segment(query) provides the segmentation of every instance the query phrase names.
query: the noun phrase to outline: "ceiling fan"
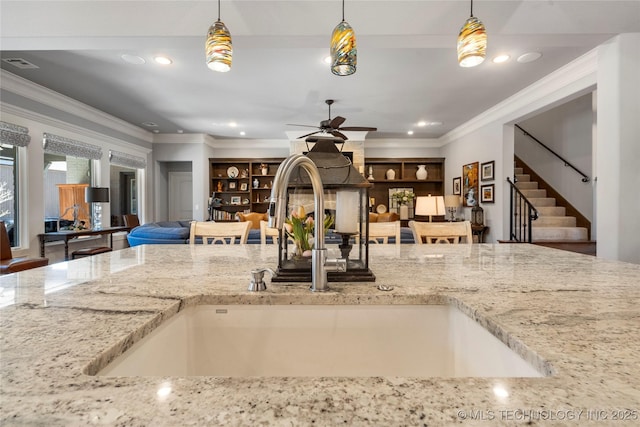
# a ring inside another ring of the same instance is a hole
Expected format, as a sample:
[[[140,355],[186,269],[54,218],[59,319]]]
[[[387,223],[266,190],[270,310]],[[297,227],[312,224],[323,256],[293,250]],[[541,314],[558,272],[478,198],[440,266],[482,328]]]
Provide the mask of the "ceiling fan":
[[[339,131],[375,131],[378,129],[374,127],[340,127],[341,124],[345,122],[346,118],[339,116],[331,119],[331,106],[334,102],[334,100],[329,99],[324,101],[329,107],[329,118],[320,122],[320,126],[303,125],[295,124],[286,124],[289,126],[301,126],[318,128],[319,130],[298,137],[297,139],[305,138],[318,133],[329,133],[335,137],[341,138],[346,141],[348,137]]]

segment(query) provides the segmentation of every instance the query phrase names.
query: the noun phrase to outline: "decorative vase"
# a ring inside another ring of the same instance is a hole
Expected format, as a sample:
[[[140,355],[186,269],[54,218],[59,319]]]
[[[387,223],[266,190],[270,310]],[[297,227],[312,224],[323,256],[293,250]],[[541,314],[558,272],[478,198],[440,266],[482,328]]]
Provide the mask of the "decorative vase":
[[[394,180],[395,178],[395,170],[391,169],[388,169],[386,172],[386,179],[389,180]]]
[[[267,175],[268,173],[268,167],[261,167],[261,174],[263,175]]]
[[[399,210],[400,219],[403,220],[408,220],[409,218],[408,210],[408,206],[404,204],[402,205],[400,205]]]
[[[259,186],[260,184],[258,179],[256,177],[253,181],[253,188],[255,189],[259,188]]]
[[[426,165],[417,165],[418,169],[416,172],[416,178],[419,180],[426,180],[428,175],[428,173],[426,169]]]

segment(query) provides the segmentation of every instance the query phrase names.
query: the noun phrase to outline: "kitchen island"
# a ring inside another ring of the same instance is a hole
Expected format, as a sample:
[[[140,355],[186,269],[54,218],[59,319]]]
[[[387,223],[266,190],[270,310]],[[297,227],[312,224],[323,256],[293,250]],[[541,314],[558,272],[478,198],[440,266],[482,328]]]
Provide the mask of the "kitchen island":
[[[112,425],[130,426],[243,425],[463,425],[566,424],[639,425],[640,416],[640,266],[530,245],[371,245],[370,264],[376,283],[330,283],[331,292],[310,293],[307,284],[269,284],[266,292],[247,292],[250,268],[276,266],[276,245],[204,246],[172,245],[144,245],[0,277],[0,424],[57,426]],[[543,378],[280,377],[112,377],[91,375],[169,317],[187,307],[201,304],[452,304],[466,313],[524,358],[537,363]],[[378,285],[393,286],[392,291],[380,291]]]

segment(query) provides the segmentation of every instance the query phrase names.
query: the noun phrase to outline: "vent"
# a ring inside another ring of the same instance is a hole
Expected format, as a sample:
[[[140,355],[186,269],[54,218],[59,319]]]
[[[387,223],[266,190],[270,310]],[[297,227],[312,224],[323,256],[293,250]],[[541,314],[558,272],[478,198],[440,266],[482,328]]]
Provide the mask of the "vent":
[[[29,62],[22,58],[4,58],[3,61],[21,69],[38,69],[39,67],[34,64]]]
[[[153,122],[147,121],[148,122],[143,122],[142,125],[148,127],[158,127],[158,124],[157,124]]]

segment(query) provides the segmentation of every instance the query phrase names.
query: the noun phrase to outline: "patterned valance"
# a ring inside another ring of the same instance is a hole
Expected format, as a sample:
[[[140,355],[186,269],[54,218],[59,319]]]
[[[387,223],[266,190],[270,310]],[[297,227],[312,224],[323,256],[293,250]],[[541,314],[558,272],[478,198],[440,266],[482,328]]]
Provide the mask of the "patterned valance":
[[[28,133],[28,128],[6,122],[0,120],[0,143],[14,146],[25,147],[28,145],[31,139],[30,135]]]
[[[129,167],[135,169],[144,169],[146,166],[146,161],[144,158],[129,154],[121,152],[110,150],[109,153],[109,157],[110,163],[116,165],[125,167]]]
[[[55,135],[44,133],[43,136],[43,143],[44,151],[48,153],[60,154],[89,159],[98,160],[102,157],[102,151],[101,147],[83,142]]]

